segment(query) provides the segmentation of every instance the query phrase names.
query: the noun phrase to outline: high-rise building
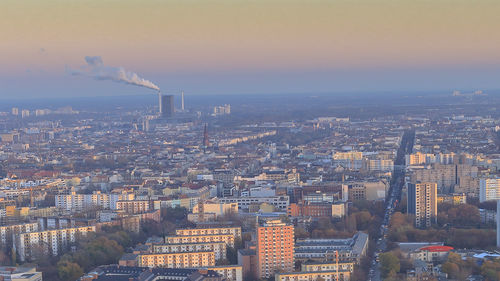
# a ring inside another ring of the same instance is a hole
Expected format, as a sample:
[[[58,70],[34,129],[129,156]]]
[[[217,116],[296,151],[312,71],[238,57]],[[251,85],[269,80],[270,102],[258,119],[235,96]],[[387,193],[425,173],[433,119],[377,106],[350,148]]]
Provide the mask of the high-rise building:
[[[486,178],[484,179],[480,179],[479,184],[479,198],[480,202],[483,202],[491,200],[500,200],[500,178]]]
[[[428,182],[422,183],[408,183],[408,189],[407,202],[408,214],[411,214],[415,216],[415,225],[418,227],[430,227],[433,222],[437,222],[437,184]]]
[[[13,109],[12,107],[12,115],[16,115],[15,116],[19,115],[19,108],[14,107]]]
[[[257,245],[256,249],[257,261],[257,269],[258,277],[264,278],[268,278],[274,275],[277,271],[291,272],[294,268],[294,227],[279,220],[269,220],[257,228]]]
[[[172,95],[160,95],[160,111],[161,117],[166,118],[168,118],[173,117],[174,113],[174,96]]]
[[[500,248],[500,214],[500,200],[497,200],[497,213],[496,217],[497,233],[497,248]]]
[[[30,111],[26,109],[23,109],[21,112],[22,119],[23,118],[25,118],[30,116]]]
[[[209,141],[208,134],[207,124],[204,125],[203,141],[203,145],[204,149],[208,148],[210,145]]]

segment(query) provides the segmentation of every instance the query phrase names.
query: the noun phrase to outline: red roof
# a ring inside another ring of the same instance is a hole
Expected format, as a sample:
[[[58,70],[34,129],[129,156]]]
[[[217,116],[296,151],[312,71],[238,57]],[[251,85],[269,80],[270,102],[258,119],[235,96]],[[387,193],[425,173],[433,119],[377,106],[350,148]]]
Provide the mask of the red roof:
[[[419,250],[425,251],[434,252],[447,252],[452,250],[455,248],[448,246],[427,246],[429,247],[424,247]]]

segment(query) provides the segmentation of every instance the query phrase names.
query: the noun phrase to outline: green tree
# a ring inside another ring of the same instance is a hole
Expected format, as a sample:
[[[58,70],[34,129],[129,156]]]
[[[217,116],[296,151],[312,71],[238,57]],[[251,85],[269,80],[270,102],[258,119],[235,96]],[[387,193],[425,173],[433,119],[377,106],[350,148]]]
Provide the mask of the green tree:
[[[308,238],[310,237],[310,233],[305,229],[301,227],[295,227],[295,236],[297,239]]]
[[[460,269],[458,265],[449,261],[446,261],[442,266],[442,272],[446,273],[451,278],[455,279],[459,277],[460,273]]]
[[[227,247],[227,251],[226,249],[227,255],[227,259],[230,263],[231,264],[237,264],[238,260],[238,250],[232,247]]]
[[[393,253],[392,252],[388,252],[386,253],[382,253],[379,255],[381,268],[382,276],[384,278],[388,277],[390,272],[393,271],[396,273],[400,271],[400,261],[397,256]]]
[[[66,280],[71,281],[76,280],[83,275],[83,269],[77,264],[72,262],[66,261],[62,261],[57,264],[58,275],[61,280]]]
[[[481,274],[486,280],[491,281],[499,281],[500,279],[500,261],[486,261],[481,267]]]

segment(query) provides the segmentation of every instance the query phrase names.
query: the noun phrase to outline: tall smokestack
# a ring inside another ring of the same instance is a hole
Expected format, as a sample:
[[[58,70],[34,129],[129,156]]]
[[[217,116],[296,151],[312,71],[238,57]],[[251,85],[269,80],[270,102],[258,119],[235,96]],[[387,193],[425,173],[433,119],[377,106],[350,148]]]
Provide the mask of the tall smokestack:
[[[184,93],[182,90],[181,95],[181,110],[183,111],[185,110],[184,103]]]
[[[159,108],[158,109],[159,114],[161,115],[162,111],[162,96],[160,91],[158,91],[158,100],[159,98],[158,104]]]

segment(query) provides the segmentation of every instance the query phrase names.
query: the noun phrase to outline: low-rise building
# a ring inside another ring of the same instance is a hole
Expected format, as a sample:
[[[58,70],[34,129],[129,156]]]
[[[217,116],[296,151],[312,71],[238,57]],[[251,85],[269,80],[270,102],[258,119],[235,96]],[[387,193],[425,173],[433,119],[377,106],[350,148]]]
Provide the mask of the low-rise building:
[[[324,262],[325,261],[335,261],[338,255],[339,262],[351,262],[359,263],[360,259],[365,255],[368,247],[368,234],[361,232],[357,232],[352,238],[342,239],[298,239],[295,244],[295,259],[303,261],[311,260]]]
[[[340,271],[347,271],[352,272],[354,268],[354,263],[352,262],[314,262],[310,261],[312,262],[306,262],[301,264],[301,271],[305,272],[324,271],[336,271],[337,269]]]
[[[271,196],[267,197],[225,197],[219,199],[221,203],[237,203],[240,210],[248,210],[251,205],[266,203],[270,204],[274,206],[280,210],[286,210],[289,204],[289,196]]]
[[[455,205],[466,204],[467,202],[467,195],[464,193],[454,193],[452,194],[438,194],[437,201],[438,205],[440,203],[445,203]]]
[[[221,266],[216,266],[206,267],[202,268],[205,269],[209,271],[213,271],[219,274],[224,280],[231,281],[243,281],[242,266],[238,265],[223,265]]]
[[[336,281],[346,281],[350,280],[351,273],[348,271],[317,271],[313,272],[299,272],[281,273],[275,274],[275,281],[309,281],[313,280]]]
[[[2,266],[0,269],[0,280],[11,281],[43,281],[42,272],[37,272],[36,267],[20,267]]]
[[[189,281],[193,280],[202,281],[223,281],[223,278],[217,273],[213,271],[201,268],[202,269],[160,268],[134,267],[129,266],[108,265],[104,266],[100,266],[89,272],[81,278],[81,281],[98,281],[121,280],[168,280]]]

